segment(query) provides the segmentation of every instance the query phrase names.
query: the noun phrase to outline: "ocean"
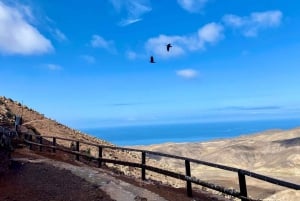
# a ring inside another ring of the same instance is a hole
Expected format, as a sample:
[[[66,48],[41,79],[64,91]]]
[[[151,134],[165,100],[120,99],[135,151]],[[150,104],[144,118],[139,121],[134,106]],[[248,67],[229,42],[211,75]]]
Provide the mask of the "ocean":
[[[300,119],[287,119],[283,120],[272,120],[250,121],[223,122],[205,123],[185,123],[171,124],[149,125],[123,126],[94,128],[80,129],[84,132],[96,137],[110,142],[118,146],[148,145],[153,144],[157,144],[169,142],[177,143],[188,142],[200,142],[218,139],[237,137],[237,136],[251,134],[268,130],[279,129],[291,129],[296,127],[300,127]]]

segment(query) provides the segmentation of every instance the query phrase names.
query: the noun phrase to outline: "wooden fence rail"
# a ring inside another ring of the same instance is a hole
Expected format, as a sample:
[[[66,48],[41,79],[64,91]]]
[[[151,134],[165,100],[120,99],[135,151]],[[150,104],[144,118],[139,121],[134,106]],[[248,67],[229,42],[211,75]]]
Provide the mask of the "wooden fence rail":
[[[192,198],[192,183],[206,187],[241,199],[243,201],[256,200],[249,197],[247,191],[246,176],[247,176],[270,183],[296,190],[300,190],[300,185],[266,176],[245,170],[227,166],[208,162],[169,154],[150,151],[137,149],[120,147],[101,145],[67,138],[48,136],[42,136],[36,135],[26,134],[25,141],[29,146],[30,149],[32,149],[32,144],[38,146],[40,151],[42,151],[42,147],[46,147],[51,148],[54,153],[58,150],[72,154],[76,156],[76,160],[79,160],[82,156],[87,157],[98,162],[98,167],[101,167],[101,163],[109,163],[133,167],[141,168],[141,179],[144,180],[146,179],[146,171],[150,171],[154,172],[178,179],[186,181],[187,195]],[[239,191],[232,189],[227,189],[221,186],[206,182],[191,176],[191,163],[203,165],[237,173],[238,175],[239,187],[240,187]],[[179,160],[183,160],[185,163],[185,174],[182,174],[170,171],[147,165],[146,162],[146,157],[151,155],[165,157]],[[141,163],[137,163],[125,161],[106,158],[103,158],[103,152],[105,149],[118,150],[132,152],[136,152],[141,153]],[[81,153],[79,148],[81,143],[82,144],[98,147],[98,158],[85,153]],[[72,142],[76,142],[76,149],[74,150],[64,147],[58,146],[57,139]],[[52,145],[43,144],[43,138],[47,138],[52,139]],[[35,143],[33,140],[33,136],[37,139]]]

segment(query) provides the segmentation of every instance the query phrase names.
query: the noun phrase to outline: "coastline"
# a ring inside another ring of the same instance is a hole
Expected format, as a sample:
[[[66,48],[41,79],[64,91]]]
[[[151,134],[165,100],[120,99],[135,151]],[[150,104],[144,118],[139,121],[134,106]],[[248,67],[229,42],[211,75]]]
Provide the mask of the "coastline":
[[[113,143],[118,146],[144,146],[157,144],[174,143],[192,143],[207,142],[230,139],[237,137],[240,137],[259,134],[263,132],[283,131],[300,127],[300,119],[286,119],[282,120],[275,120],[253,121],[245,122],[247,121],[228,122],[192,123],[188,123],[148,125],[139,125],[125,126],[107,127],[80,129],[81,131],[93,136]]]

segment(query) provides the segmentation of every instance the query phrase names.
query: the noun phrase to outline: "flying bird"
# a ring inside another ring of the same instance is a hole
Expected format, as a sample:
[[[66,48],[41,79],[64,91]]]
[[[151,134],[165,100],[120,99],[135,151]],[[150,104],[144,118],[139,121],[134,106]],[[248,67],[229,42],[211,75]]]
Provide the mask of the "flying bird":
[[[152,55],[150,58],[150,63],[155,63],[154,58]]]
[[[168,53],[170,50],[170,49],[172,46],[169,42],[166,46]]]

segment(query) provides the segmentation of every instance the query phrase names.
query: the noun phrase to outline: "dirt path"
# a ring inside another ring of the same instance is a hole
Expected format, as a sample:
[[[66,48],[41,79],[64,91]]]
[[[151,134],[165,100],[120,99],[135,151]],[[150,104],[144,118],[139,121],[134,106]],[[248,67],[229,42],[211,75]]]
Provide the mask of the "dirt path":
[[[16,158],[13,160],[21,163],[42,164],[47,164],[47,166],[51,165],[62,170],[68,170],[73,174],[87,181],[92,184],[96,188],[98,188],[107,193],[113,200],[131,201],[144,198],[148,201],[165,201],[167,200],[154,193],[146,189],[141,188],[128,183],[118,179],[110,175],[107,171],[90,167],[84,166],[77,166],[66,163],[45,158],[43,159]]]
[[[42,200],[57,201],[80,201],[84,200],[95,201],[101,201],[105,200],[110,201],[174,201],[224,201],[225,199],[218,196],[203,192],[193,192],[194,197],[190,198],[186,196],[186,190],[174,188],[150,181],[141,181],[140,179],[130,177],[116,173],[110,169],[104,168],[99,168],[91,167],[83,163],[76,161],[69,155],[58,151],[56,154],[44,152],[35,152],[25,149],[17,149],[12,155],[14,163],[20,165],[14,165],[13,169],[4,168],[0,174],[0,201],[38,201]]]
[[[114,201],[105,192],[81,178],[73,175],[69,170],[59,170],[51,165],[45,164],[27,163],[18,163],[14,162],[10,170],[0,176],[0,201],[40,201],[44,200],[51,201],[80,201],[84,200],[95,201]]]

